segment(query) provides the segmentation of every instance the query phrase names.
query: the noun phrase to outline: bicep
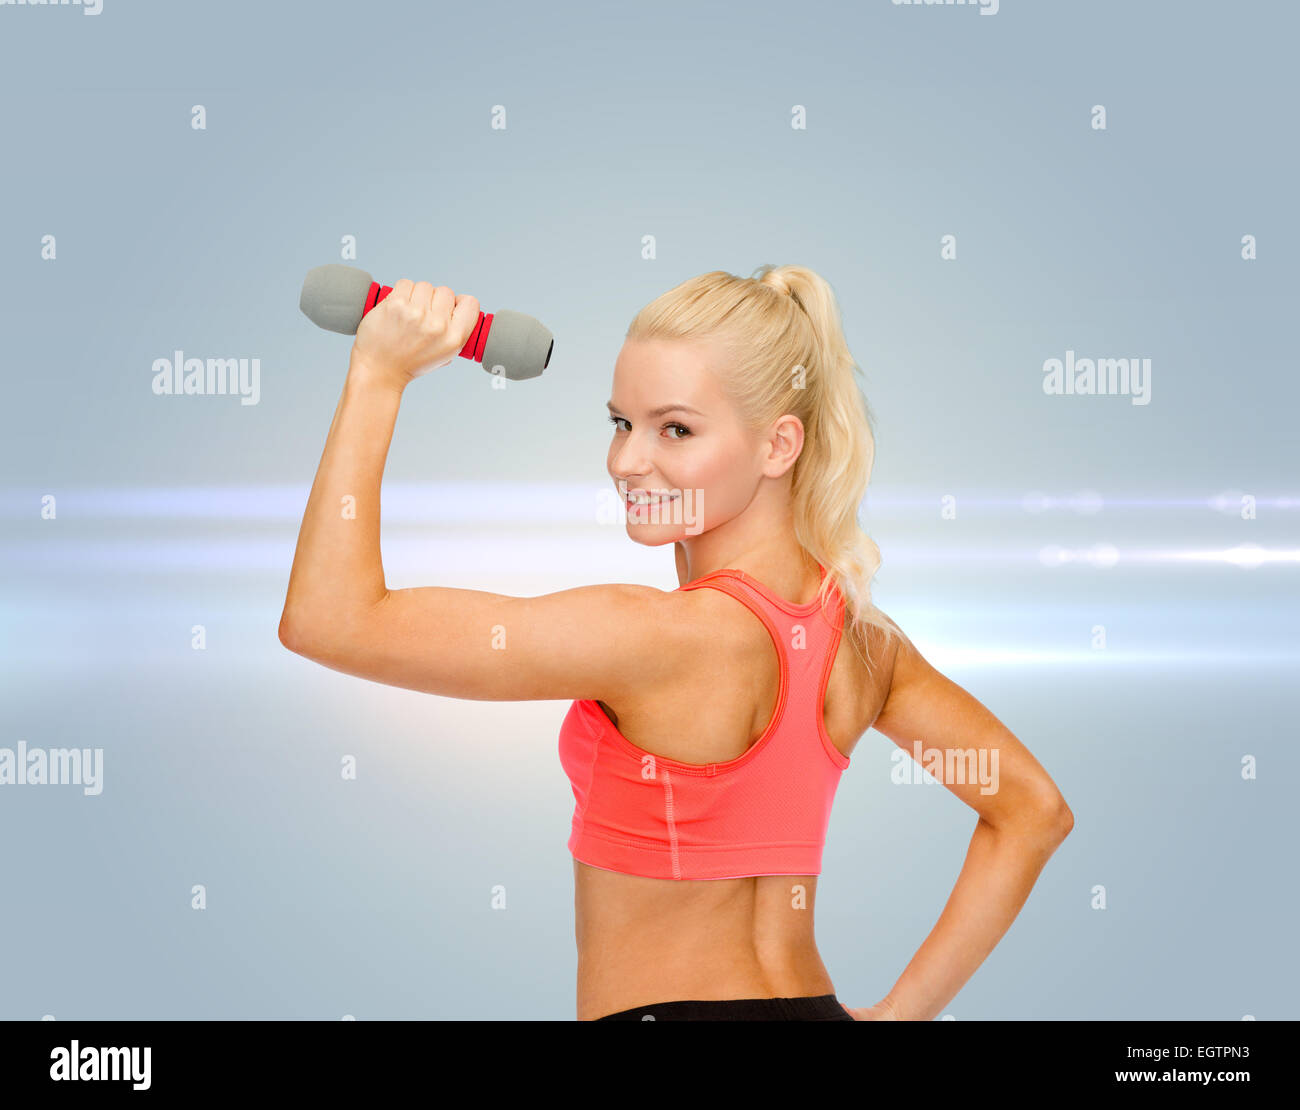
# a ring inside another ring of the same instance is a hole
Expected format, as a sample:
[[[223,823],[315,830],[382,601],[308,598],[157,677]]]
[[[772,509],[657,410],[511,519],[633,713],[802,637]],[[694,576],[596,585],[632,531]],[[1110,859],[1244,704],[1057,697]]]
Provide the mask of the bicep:
[[[936,670],[904,635],[899,637],[888,695],[873,727],[913,757],[919,742],[923,761],[942,754],[944,773],[935,773],[948,789],[994,826],[1036,825],[1064,810],[1064,800],[1050,776],[1018,738],[986,707],[962,687]],[[966,781],[948,781],[961,776],[954,773],[960,765]]]
[[[291,649],[333,669],[394,686],[468,700],[538,700],[588,698],[610,700],[628,686],[630,675],[651,682],[673,657],[674,623],[665,618],[664,591],[633,585],[614,584],[581,587],[535,597],[517,597],[481,591],[434,587],[392,590],[370,610],[339,620],[329,634],[311,637]]]

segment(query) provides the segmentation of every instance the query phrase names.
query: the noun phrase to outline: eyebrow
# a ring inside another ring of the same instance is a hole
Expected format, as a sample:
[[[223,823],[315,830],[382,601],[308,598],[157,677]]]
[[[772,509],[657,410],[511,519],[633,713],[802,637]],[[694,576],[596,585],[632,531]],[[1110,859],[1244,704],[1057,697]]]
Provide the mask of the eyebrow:
[[[659,407],[650,411],[648,415],[652,417],[659,417],[675,411],[685,412],[695,415],[706,415],[698,410],[682,404],[671,404]],[[618,411],[611,402],[607,402],[606,406],[612,414]]]

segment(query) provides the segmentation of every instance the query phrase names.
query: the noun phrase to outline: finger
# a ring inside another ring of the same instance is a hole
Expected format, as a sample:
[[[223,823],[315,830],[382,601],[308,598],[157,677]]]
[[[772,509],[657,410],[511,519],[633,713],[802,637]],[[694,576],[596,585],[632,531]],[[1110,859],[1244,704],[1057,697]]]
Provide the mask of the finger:
[[[449,287],[439,286],[432,289],[428,309],[431,319],[445,327],[450,317],[453,306],[455,295]]]
[[[480,312],[480,305],[475,297],[468,295],[457,295],[451,315],[451,329],[453,333],[463,337],[467,341],[477,323]]]
[[[414,283],[408,279],[399,279],[393,286],[389,298],[401,301],[410,301],[412,293],[414,287]]]
[[[410,298],[413,305],[427,312],[433,300],[435,292],[434,286],[429,282],[423,281],[415,284]]]

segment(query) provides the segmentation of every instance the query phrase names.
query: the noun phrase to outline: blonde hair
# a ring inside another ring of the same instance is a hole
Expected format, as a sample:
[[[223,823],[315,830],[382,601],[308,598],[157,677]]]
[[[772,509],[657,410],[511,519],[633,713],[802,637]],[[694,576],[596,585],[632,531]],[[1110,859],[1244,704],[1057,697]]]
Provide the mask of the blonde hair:
[[[635,316],[625,338],[704,340],[720,343],[729,357],[718,373],[723,390],[736,406],[744,426],[757,433],[788,412],[801,420],[805,433],[803,448],[793,467],[791,495],[796,540],[827,572],[818,595],[825,612],[832,580],[844,596],[852,644],[869,667],[869,631],[873,627],[883,631],[885,644],[902,631],[871,600],[871,582],[882,562],[879,548],[863,530],[857,517],[874,462],[873,414],[854,377],[860,370],[847,347],[833,290],[826,280],[806,267],[764,265],[749,279],[718,270],[693,277],[656,298]]]

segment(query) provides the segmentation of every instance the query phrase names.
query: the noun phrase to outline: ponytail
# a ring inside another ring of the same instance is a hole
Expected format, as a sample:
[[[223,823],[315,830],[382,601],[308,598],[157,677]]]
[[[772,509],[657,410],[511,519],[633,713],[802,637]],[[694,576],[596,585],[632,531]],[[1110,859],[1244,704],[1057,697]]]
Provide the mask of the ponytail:
[[[847,346],[833,289],[820,275],[806,267],[765,265],[747,279],[718,270],[692,278],[657,298],[636,315],[626,338],[720,339],[732,358],[720,372],[725,390],[736,405],[744,425],[757,432],[787,413],[798,416],[806,432],[803,448],[793,467],[791,493],[796,541],[827,570],[819,594],[825,611],[832,582],[841,590],[854,649],[871,666],[870,630],[877,629],[886,644],[901,631],[871,600],[871,582],[882,563],[879,548],[862,529],[857,514],[867,489],[874,460],[873,416],[856,378],[861,373]]]

